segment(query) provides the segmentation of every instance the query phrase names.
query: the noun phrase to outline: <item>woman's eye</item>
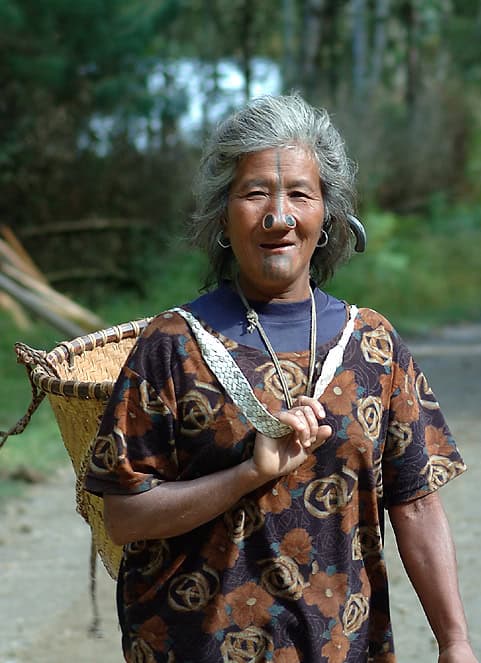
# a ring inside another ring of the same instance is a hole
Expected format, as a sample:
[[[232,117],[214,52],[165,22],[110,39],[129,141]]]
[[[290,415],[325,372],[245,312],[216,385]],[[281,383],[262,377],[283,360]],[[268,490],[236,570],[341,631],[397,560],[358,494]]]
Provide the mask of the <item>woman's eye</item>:
[[[249,191],[246,195],[247,198],[255,198],[264,197],[267,195],[264,191],[258,190],[252,190],[254,191]]]
[[[295,198],[308,198],[309,196],[305,192],[295,190],[297,191],[293,191],[290,193],[290,197]]]

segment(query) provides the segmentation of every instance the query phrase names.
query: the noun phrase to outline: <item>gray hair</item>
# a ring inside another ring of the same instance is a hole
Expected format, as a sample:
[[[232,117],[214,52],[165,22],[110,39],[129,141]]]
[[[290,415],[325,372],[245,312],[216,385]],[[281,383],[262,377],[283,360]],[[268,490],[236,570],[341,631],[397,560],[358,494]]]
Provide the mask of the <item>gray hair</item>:
[[[234,257],[231,249],[222,249],[216,241],[223,222],[226,218],[229,193],[240,158],[246,154],[273,148],[282,148],[296,145],[302,147],[312,154],[317,161],[325,207],[325,229],[329,235],[329,241],[326,247],[316,249],[311,260],[311,275],[320,285],[330,278],[338,265],[348,259],[352,251],[351,238],[347,216],[353,213],[354,190],[353,186],[355,169],[347,156],[341,136],[332,123],[326,110],[314,108],[305,102],[299,94],[282,96],[264,96],[252,101],[218,125],[205,147],[194,189],[197,204],[189,229],[191,243],[207,252],[211,266],[210,282],[218,282],[230,276]]]

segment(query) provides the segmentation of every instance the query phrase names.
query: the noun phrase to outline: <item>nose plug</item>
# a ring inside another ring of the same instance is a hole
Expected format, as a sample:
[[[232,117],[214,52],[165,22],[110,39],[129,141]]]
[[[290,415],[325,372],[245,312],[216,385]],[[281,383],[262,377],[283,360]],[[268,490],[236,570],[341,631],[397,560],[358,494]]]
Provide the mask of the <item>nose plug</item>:
[[[271,230],[275,223],[277,223],[277,218],[273,214],[269,213],[264,216],[262,223],[262,227],[266,230]],[[296,219],[292,215],[288,214],[286,215],[282,215],[281,219],[284,224],[289,228],[295,228],[297,224]]]

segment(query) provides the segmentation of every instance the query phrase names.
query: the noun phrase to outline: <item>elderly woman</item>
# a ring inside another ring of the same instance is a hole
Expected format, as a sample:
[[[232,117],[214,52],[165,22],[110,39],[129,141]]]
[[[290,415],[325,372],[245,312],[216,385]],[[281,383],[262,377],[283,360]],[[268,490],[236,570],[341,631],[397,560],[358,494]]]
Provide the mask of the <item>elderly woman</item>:
[[[211,257],[213,289],[188,304],[160,314],[149,324],[123,368],[100,428],[85,488],[104,497],[105,520],[112,539],[125,547],[118,582],[118,605],[125,659],[130,662],[208,663],[249,661],[354,663],[395,661],[383,550],[384,508],[389,512],[405,566],[420,597],[439,644],[441,662],[476,661],[470,647],[457,584],[453,546],[436,490],[465,469],[429,384],[389,322],[378,313],[339,301],[318,288],[351,252],[355,237],[363,243],[359,225],[351,216],[353,172],[339,136],[326,112],[312,109],[298,95],[260,98],[223,122],[212,137],[201,164],[192,237]]]

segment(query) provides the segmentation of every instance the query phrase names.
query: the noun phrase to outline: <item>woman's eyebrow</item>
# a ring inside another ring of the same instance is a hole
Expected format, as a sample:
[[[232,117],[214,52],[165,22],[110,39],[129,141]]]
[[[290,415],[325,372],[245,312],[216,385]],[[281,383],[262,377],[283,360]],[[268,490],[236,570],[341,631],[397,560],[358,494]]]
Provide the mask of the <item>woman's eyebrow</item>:
[[[313,189],[312,184],[309,180],[302,178],[297,178],[299,179],[292,180],[287,183],[288,188],[296,188],[296,187],[310,190],[311,192]]]
[[[238,185],[240,189],[247,189],[257,187],[266,187],[271,183],[265,178],[251,178],[247,180],[241,181]]]

